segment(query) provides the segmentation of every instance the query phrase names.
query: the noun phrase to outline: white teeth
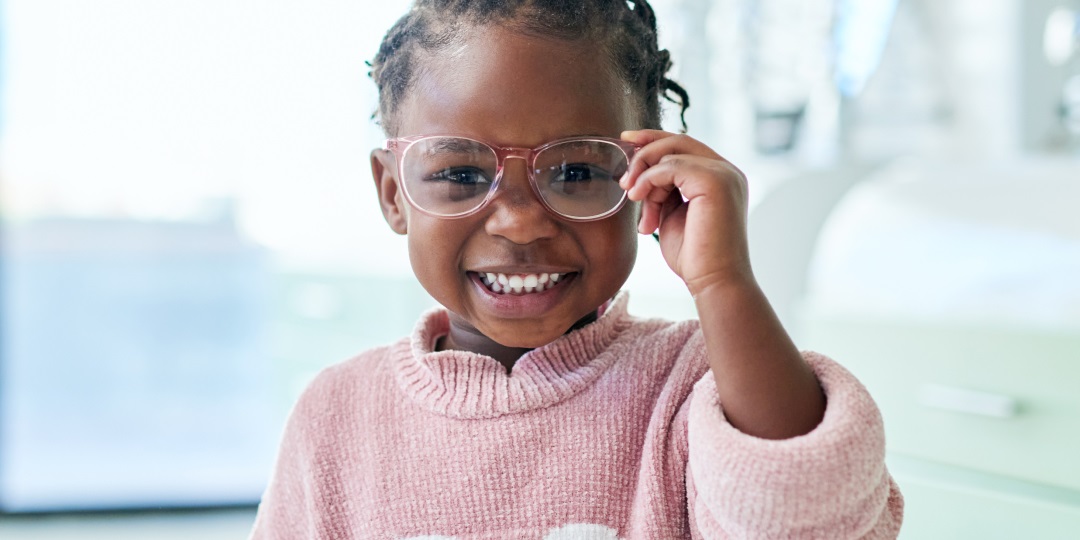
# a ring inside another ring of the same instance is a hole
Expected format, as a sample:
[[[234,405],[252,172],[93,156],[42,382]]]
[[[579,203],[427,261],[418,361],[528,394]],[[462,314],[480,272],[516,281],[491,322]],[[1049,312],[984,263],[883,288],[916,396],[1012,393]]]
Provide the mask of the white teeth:
[[[512,291],[516,293],[521,293],[523,286],[523,278],[518,275],[514,275],[509,277],[509,286]]]
[[[492,291],[499,294],[513,293],[518,294],[538,293],[552,288],[566,274],[552,273],[526,274],[479,273],[480,281]]]

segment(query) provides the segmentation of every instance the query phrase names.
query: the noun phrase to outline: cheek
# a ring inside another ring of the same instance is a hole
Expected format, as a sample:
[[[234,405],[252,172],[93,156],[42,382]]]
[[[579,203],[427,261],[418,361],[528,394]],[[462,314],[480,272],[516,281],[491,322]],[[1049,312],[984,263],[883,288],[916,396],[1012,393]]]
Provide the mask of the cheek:
[[[428,219],[418,213],[414,213],[408,223],[409,228],[407,238],[410,261],[414,273],[420,283],[431,296],[441,301],[449,301],[447,284],[453,277],[458,266],[457,256],[458,250],[453,248],[462,240],[454,235],[454,227],[446,227],[434,220]]]
[[[628,201],[627,206],[631,207],[630,217],[631,225],[636,234],[637,225],[640,221],[642,204],[638,201]]]
[[[598,240],[594,247],[611,266],[613,272],[617,272],[625,279],[632,269],[636,260],[638,241],[636,228],[640,213],[640,205],[635,203],[626,207],[605,224],[605,229],[602,233],[597,235]]]

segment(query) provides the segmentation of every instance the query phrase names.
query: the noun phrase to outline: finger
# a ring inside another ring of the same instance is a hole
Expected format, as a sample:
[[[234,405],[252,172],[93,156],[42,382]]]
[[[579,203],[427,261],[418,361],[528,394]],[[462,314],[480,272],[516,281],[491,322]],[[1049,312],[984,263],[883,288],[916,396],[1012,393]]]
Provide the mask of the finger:
[[[657,172],[647,171],[649,176],[637,182],[628,193],[629,199],[642,201],[642,213],[639,222],[639,231],[643,234],[647,234],[657,230],[674,201],[682,203],[683,199],[672,179],[673,171],[665,174],[666,167],[662,167]]]
[[[724,158],[703,143],[686,135],[668,133],[656,130],[645,130],[624,133],[627,139],[640,146],[635,152],[631,159],[627,172],[621,183],[625,188],[633,184],[637,176],[650,167],[655,165],[667,155],[682,154],[700,156],[727,162]]]
[[[676,136],[676,134],[661,130],[649,129],[624,131],[620,134],[620,138],[624,140],[633,143],[637,148],[634,153],[640,152],[642,148],[656,141],[667,138]],[[631,162],[628,166],[628,168],[620,180],[620,185],[625,189],[630,186],[629,180],[641,172],[647,165],[635,164],[632,156]]]
[[[677,189],[677,187],[669,175],[664,175],[662,169],[659,175],[653,173],[648,176],[642,175],[627,192],[627,197],[631,200],[637,201],[661,203],[667,198],[669,193]]]
[[[640,234],[649,234],[654,232],[659,228],[661,209],[661,204],[654,202],[648,201],[642,204],[642,211],[638,226],[638,230]]]
[[[682,194],[678,191],[672,191],[667,198],[662,204],[661,211],[661,223],[677,209],[687,203],[683,198]]]
[[[620,134],[620,138],[626,141],[631,142],[639,146],[643,146],[657,140],[673,136],[677,134],[661,130],[651,129],[644,129],[640,130],[632,130],[624,131]]]
[[[672,192],[677,191],[688,200],[720,190],[742,194],[747,192],[746,179],[738,170],[724,162],[698,156],[680,155],[669,155],[637,177],[634,184],[627,192],[630,199],[643,201],[664,202]]]
[[[643,214],[638,226],[640,234],[648,234],[657,230],[667,221],[669,217],[673,216],[678,208],[686,204],[681,195],[678,191],[672,191],[667,193],[666,198],[662,201],[658,202],[654,201],[646,201],[643,205]]]

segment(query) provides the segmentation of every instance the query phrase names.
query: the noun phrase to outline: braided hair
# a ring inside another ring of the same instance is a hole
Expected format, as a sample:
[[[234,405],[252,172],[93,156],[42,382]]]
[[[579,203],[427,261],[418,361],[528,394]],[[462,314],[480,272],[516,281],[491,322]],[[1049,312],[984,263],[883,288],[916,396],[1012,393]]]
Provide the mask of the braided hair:
[[[658,48],[655,12],[645,0],[416,0],[411,10],[389,29],[368,72],[379,90],[379,104],[375,116],[388,134],[396,135],[395,113],[415,77],[421,53],[433,53],[444,49],[460,40],[466,28],[491,24],[505,24],[525,33],[567,40],[593,40],[602,45],[618,74],[643,100],[644,127],[660,129],[660,97],[679,105],[683,132],[686,130],[685,112],[689,105],[688,92],[666,76],[672,65],[669,52]]]

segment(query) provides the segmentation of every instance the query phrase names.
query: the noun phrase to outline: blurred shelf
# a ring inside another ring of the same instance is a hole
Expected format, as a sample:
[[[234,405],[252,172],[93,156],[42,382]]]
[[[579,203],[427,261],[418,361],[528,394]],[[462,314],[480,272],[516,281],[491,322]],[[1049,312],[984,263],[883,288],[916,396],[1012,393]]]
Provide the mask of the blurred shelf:
[[[196,538],[203,540],[242,540],[247,538],[255,517],[256,507],[183,511],[109,513],[0,515],[0,538],[7,540],[120,540],[186,540]]]

